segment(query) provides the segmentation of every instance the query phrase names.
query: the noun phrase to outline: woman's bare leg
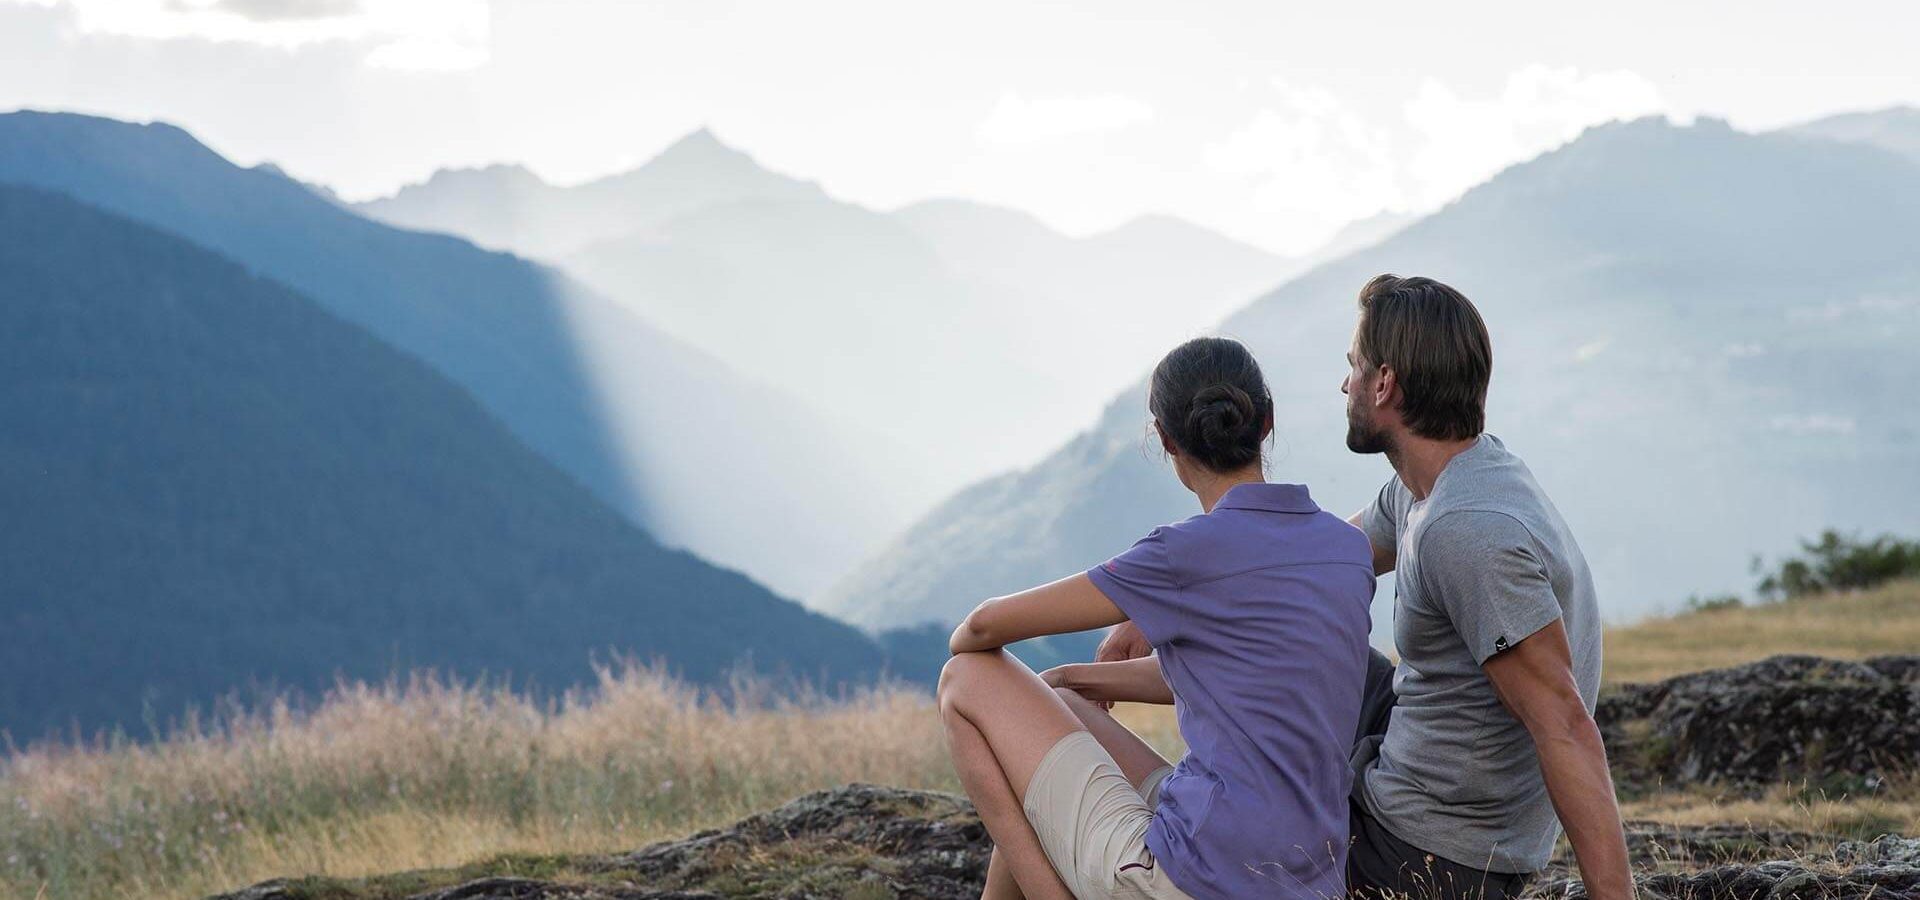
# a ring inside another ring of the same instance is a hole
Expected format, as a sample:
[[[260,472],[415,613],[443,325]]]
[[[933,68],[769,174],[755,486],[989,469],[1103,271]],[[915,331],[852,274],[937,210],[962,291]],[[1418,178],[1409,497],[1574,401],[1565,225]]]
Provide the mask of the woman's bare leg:
[[[990,854],[984,889],[982,895],[983,900],[1024,900],[1025,896],[1014,877],[1009,865],[996,847]]]
[[[1170,763],[1145,741],[1116,719],[1105,709],[1067,688],[1056,688],[1056,692],[1076,716],[1116,760],[1126,778],[1137,788],[1154,772]],[[1018,900],[1023,896],[1004,856],[996,849],[990,857],[983,897],[993,900]]]
[[[956,771],[996,845],[983,898],[1003,900],[1022,896],[1031,900],[1072,900],[1072,896],[1048,860],[1024,812],[1022,800],[1041,760],[1059,739],[1084,728],[1063,700],[1025,665],[1003,650],[957,654],[943,670],[939,688],[940,706]]]
[[[1112,716],[1110,712],[1068,688],[1057,688],[1056,692],[1074,714],[1114,759],[1129,782],[1138,789],[1153,772],[1172,763],[1163,757],[1149,744]]]

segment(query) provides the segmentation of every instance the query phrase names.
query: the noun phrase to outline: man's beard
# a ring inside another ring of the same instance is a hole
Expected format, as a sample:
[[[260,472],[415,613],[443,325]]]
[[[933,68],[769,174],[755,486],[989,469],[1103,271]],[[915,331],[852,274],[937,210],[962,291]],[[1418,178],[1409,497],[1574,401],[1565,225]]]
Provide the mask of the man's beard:
[[[1348,428],[1346,443],[1350,451],[1357,454],[1387,453],[1393,449],[1391,437],[1384,429],[1377,428],[1372,422],[1365,419],[1357,408],[1350,403],[1347,412]]]

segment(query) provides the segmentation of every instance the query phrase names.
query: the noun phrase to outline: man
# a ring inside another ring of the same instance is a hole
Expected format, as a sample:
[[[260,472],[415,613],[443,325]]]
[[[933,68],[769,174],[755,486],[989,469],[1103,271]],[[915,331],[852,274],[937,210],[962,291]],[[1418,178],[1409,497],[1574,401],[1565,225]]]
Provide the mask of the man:
[[[1350,520],[1371,539],[1378,574],[1398,570],[1393,622],[1400,667],[1374,653],[1360,734],[1355,745],[1348,880],[1354,896],[1503,900],[1517,895],[1548,861],[1561,825],[1568,835],[1590,898],[1626,900],[1633,892],[1622,828],[1601,737],[1591,715],[1601,672],[1601,632],[1591,575],[1572,535],[1525,465],[1482,429],[1492,358],[1489,335],[1474,305],[1458,291],[1431,279],[1380,275],[1364,286],[1343,391],[1347,396],[1349,450],[1386,455],[1395,472],[1371,505]],[[1099,647],[1101,660],[1146,655],[1145,641],[1123,623]]]

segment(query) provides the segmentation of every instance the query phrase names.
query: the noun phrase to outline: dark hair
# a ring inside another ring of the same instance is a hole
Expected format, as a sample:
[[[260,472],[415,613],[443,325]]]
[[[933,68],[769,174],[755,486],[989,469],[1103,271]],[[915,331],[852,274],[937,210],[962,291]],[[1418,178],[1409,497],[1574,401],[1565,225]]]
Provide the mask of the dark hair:
[[[1371,279],[1359,292],[1360,321],[1357,331],[1357,351],[1367,368],[1392,367],[1403,395],[1399,414],[1412,433],[1433,440],[1463,440],[1478,436],[1484,429],[1486,396],[1492,368],[1492,348],[1487,329],[1475,306],[1462,293],[1434,279],[1383,274]]]
[[[1178,449],[1214,472],[1234,472],[1260,459],[1262,435],[1272,416],[1273,402],[1257,362],[1243,344],[1231,339],[1212,337],[1191,339],[1166,355],[1155,368],[1150,381],[1149,408],[1161,428]]]

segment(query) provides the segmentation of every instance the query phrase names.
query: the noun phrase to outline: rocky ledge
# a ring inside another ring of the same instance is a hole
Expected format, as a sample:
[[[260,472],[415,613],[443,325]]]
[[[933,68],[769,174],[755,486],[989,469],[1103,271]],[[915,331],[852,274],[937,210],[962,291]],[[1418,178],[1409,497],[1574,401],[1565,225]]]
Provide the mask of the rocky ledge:
[[[978,896],[990,846],[984,829],[964,797],[853,784],[809,795],[724,828],[614,856],[547,857],[501,856],[456,869],[413,872],[356,880],[311,878],[271,881],[223,896],[219,900],[514,900],[542,898],[681,900],[696,898],[829,898],[969,900]],[[1853,663],[1785,655],[1749,665],[1610,690],[1597,711],[1623,794],[1684,785],[1712,785],[1715,790],[1756,791],[1786,781],[1847,793],[1873,792],[1887,779],[1920,771],[1920,657],[1889,657]],[[1920,900],[1920,840],[1896,836],[1849,842],[1822,835],[1716,826],[1685,829],[1629,822],[1628,833],[1643,897],[1661,900]],[[1528,892],[1535,898],[1582,898],[1584,893],[1561,859]]]
[[[1608,691],[1595,711],[1614,763],[1616,785],[1627,794],[1667,787],[1698,785],[1755,792],[1780,783],[1801,783],[1832,794],[1860,794],[1877,790],[1891,775],[1920,769],[1920,656],[1888,656],[1855,663],[1804,656],[1778,656],[1747,665],[1686,675],[1651,684],[1622,686]]]
[[[366,879],[292,879],[271,881],[216,898],[220,900],[447,900],[686,900],[724,898],[828,898],[970,900],[979,896],[990,846],[986,832],[964,796],[856,784],[805,795],[769,812],[754,815],[731,826],[613,856],[587,857],[503,856],[458,869],[412,872]]]
[[[719,898],[969,900],[979,895],[990,845],[984,830],[964,797],[867,785],[852,785],[805,796],[734,825],[616,856],[567,858],[501,857],[456,870],[416,872],[359,880],[309,878],[268,882],[216,898],[223,900],[714,900]],[[1920,840],[1889,836],[1870,842],[1838,842],[1806,833],[1757,831],[1723,826],[1688,829],[1633,823],[1628,828],[1643,898],[1672,900],[1920,900]],[[1560,862],[1528,892],[1535,898],[1583,898],[1585,893]]]

